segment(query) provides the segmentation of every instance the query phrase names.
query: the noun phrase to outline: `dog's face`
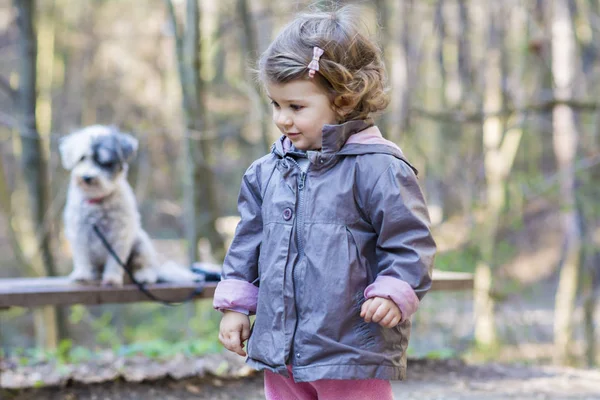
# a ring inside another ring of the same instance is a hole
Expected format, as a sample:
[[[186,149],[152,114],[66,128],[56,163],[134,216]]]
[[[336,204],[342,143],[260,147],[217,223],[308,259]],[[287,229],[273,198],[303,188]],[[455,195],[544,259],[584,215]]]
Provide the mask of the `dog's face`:
[[[59,146],[63,167],[71,172],[71,182],[79,188],[89,198],[98,198],[106,196],[112,192],[116,186],[117,182],[125,176],[128,167],[128,163],[133,157],[137,150],[138,142],[135,138],[128,134],[122,133],[112,127],[98,125],[94,125],[73,133],[62,139]]]

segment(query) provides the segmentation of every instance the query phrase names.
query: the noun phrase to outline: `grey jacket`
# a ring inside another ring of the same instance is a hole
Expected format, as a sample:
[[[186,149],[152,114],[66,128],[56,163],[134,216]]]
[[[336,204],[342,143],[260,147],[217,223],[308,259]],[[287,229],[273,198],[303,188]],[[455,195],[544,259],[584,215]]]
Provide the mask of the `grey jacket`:
[[[296,383],[323,379],[404,379],[406,367],[406,353],[410,331],[410,316],[431,285],[431,272],[435,251],[435,244],[430,232],[427,208],[416,178],[416,170],[407,162],[398,148],[387,144],[370,120],[348,122],[341,125],[326,125],[323,129],[323,147],[321,151],[299,152],[292,147],[286,150],[284,137],[275,143],[271,153],[254,162],[244,175],[239,197],[241,219],[223,265],[223,280],[218,284],[214,302],[216,308],[255,312],[256,317],[248,344],[248,364],[259,370],[267,369],[288,377],[286,365],[291,365]],[[392,298],[401,309],[404,318],[395,328],[384,328],[375,323],[366,323],[359,315],[364,299],[377,296]],[[310,163],[306,172],[299,169],[298,157],[308,157]]]

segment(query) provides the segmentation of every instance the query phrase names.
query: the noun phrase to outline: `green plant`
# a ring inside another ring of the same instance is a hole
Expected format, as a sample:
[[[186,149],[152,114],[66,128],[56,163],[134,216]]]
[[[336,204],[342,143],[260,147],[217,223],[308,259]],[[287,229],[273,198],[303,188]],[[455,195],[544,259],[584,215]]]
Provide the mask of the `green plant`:
[[[476,247],[472,245],[469,245],[461,248],[437,254],[435,261],[435,268],[441,270],[447,271],[468,272],[474,272],[478,257],[478,251]]]
[[[104,312],[100,317],[91,321],[91,325],[94,330],[97,331],[96,336],[96,342],[101,345],[108,345],[113,349],[121,345],[121,342],[117,331],[112,323],[113,318],[113,314],[110,312]]]
[[[425,355],[426,358],[436,360],[447,359],[456,358],[457,356],[456,351],[452,349],[448,348],[441,348],[443,349],[438,349],[430,351]]]
[[[73,346],[73,343],[71,339],[62,339],[56,351],[56,358],[59,363],[65,364],[71,362],[71,357],[70,357]]]

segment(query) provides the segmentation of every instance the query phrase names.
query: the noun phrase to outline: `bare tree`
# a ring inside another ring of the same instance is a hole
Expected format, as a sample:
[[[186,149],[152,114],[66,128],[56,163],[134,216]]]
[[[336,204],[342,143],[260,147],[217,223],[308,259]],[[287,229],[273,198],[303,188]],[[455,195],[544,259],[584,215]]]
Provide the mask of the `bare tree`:
[[[219,215],[214,173],[209,162],[209,157],[211,150],[211,143],[206,134],[206,114],[203,83],[200,74],[200,10],[197,0],[186,0],[185,23],[180,25],[177,21],[176,12],[172,1],[166,0],[175,39],[176,54],[181,87],[185,129],[184,147],[185,151],[185,165],[184,184],[186,237],[188,244],[188,258],[190,263],[198,260],[198,242],[200,233],[205,234],[210,242],[213,253],[221,258],[223,251],[223,240],[216,229],[215,222]]]
[[[376,0],[374,3],[382,33],[381,42],[391,90],[390,95],[390,103],[387,111],[383,116],[381,124],[384,128],[383,134],[393,141],[400,143],[402,136],[409,127],[409,104],[411,100],[411,89],[414,89],[414,80],[419,66],[420,56],[415,49],[420,49],[421,33],[415,30],[412,22],[416,17],[415,5],[413,0],[396,1],[382,0]]]
[[[425,126],[422,133],[429,137],[425,152],[429,161],[427,168],[427,175],[425,179],[425,184],[427,195],[428,206],[432,224],[437,225],[443,221],[444,215],[444,195],[441,183],[443,178],[444,164],[442,160],[446,146],[446,133],[449,129],[447,121],[422,121]],[[426,69],[426,79],[430,83],[425,95],[427,106],[434,109],[446,109],[448,105],[446,94],[447,84],[447,61],[444,55],[444,48],[447,37],[446,22],[444,14],[444,4],[443,0],[438,0],[435,5],[433,23],[434,39],[429,41],[432,47],[433,58]]]
[[[577,200],[577,207],[581,212],[582,232],[582,262],[581,293],[583,305],[583,310],[585,345],[585,355],[587,366],[593,369],[597,364],[597,356],[598,341],[595,315],[598,301],[600,280],[600,267],[598,263],[600,259],[600,250],[594,242],[594,234],[598,227],[600,212],[594,201],[599,192],[594,182],[598,178],[597,174],[587,174],[579,177],[581,192]],[[586,94],[593,96],[598,94],[598,83],[594,81],[594,69],[597,68],[600,52],[597,45],[600,35],[596,26],[598,17],[600,13],[600,1],[578,1],[577,6],[577,13],[575,19],[580,21],[580,26],[592,34],[585,43],[580,43],[581,47],[582,72],[580,76],[585,80]],[[590,129],[586,137],[582,137],[581,147],[585,157],[592,156],[600,152],[598,137],[600,130],[600,110],[596,110]]]
[[[580,271],[582,236],[579,220],[580,216],[576,204],[576,198],[574,162],[576,158],[580,133],[576,119],[575,110],[566,104],[557,104],[553,111],[553,144],[559,172],[561,215],[564,239],[564,253],[558,288],[556,295],[554,328],[555,342],[555,361],[561,364],[569,362],[572,350],[573,326],[573,317]],[[555,86],[554,95],[557,100],[571,100],[575,91],[573,87],[577,65],[577,46],[569,0],[553,0],[552,5],[552,73]]]
[[[269,136],[270,126],[270,111],[269,106],[261,92],[261,88],[258,86],[257,81],[252,75],[249,68],[245,67],[244,71],[247,84],[245,88],[249,93],[249,96],[253,101],[255,108],[259,110],[260,126],[261,135],[264,149],[268,151],[271,145],[270,134]],[[239,18],[242,23],[243,32],[242,49],[245,54],[249,54],[253,60],[257,58],[259,53],[259,48],[258,37],[255,24],[249,7],[248,0],[237,0],[237,13]]]
[[[462,108],[481,111],[482,95],[476,88],[474,76],[477,70],[473,69],[475,62],[472,49],[475,45],[471,39],[473,29],[469,16],[469,9],[465,0],[459,0],[457,4],[458,8],[457,29],[458,33],[456,46],[458,55],[457,64],[458,82],[457,86],[461,92],[458,101]],[[474,219],[472,211],[475,197],[477,169],[476,163],[482,128],[481,124],[463,123],[460,127],[462,145],[464,157],[457,172],[463,182],[463,190],[458,191],[462,194],[460,198],[466,218],[472,224]]]
[[[506,130],[505,119],[500,112],[505,109],[505,99],[503,85],[506,73],[503,60],[505,56],[504,45],[504,24],[506,20],[506,9],[500,8],[504,3],[489,1],[485,26],[489,27],[486,53],[484,103],[483,137],[484,165],[486,181],[486,217],[480,227],[479,237],[480,257],[475,270],[475,338],[477,343],[485,347],[492,347],[498,345],[495,316],[495,301],[493,295],[496,258],[496,240],[500,220],[505,204],[505,188],[523,132],[519,129]]]
[[[33,228],[34,252],[42,257],[32,259],[37,271],[53,277],[57,273],[51,244],[50,225],[51,218],[46,218],[49,202],[49,192],[47,162],[43,146],[43,141],[38,132],[36,115],[37,49],[36,33],[34,23],[35,19],[35,0],[15,0],[15,6],[18,11],[17,21],[20,33],[19,41],[20,63],[20,74],[18,94],[19,126],[22,151],[21,160],[24,179],[26,184],[29,201],[29,213],[27,225]],[[38,346],[42,347],[53,348],[57,345],[59,338],[64,335],[64,325],[57,323],[56,309],[50,307],[46,307],[35,312],[36,337]]]

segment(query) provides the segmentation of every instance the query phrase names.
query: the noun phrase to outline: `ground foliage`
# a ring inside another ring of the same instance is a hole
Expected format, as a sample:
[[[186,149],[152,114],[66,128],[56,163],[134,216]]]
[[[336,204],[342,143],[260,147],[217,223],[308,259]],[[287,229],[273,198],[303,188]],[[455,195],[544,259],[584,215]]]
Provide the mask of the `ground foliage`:
[[[490,363],[484,364],[469,364],[456,359],[444,360],[409,359],[408,376],[406,381],[392,383],[396,399],[443,400],[472,400],[484,398],[488,400],[522,399],[600,399],[600,371],[553,367],[536,367],[523,365]],[[220,357],[211,357],[212,367],[205,369],[203,374],[182,379],[175,379],[166,375],[162,378],[139,381],[130,381],[123,377],[100,383],[88,384],[72,380],[57,386],[44,388],[21,390],[0,389],[1,398],[9,400],[82,400],[102,399],[107,400],[159,399],[170,400],[255,400],[264,399],[264,394],[262,374],[246,371],[243,378],[233,378],[244,369],[238,369],[240,360],[234,360],[229,356],[224,355]],[[230,366],[225,369],[209,369],[226,362]],[[159,369],[155,360],[145,360]]]

